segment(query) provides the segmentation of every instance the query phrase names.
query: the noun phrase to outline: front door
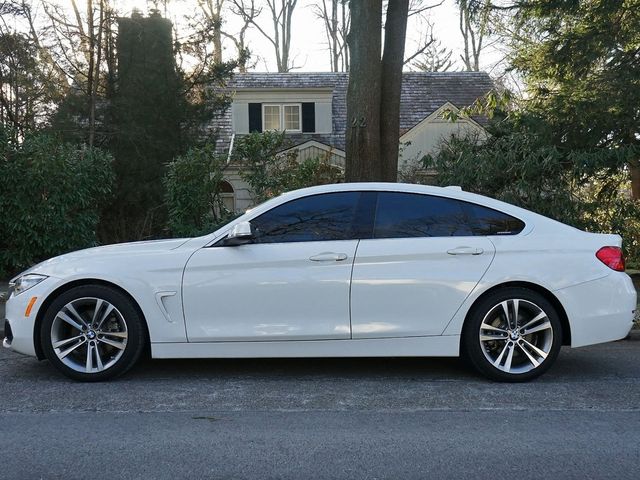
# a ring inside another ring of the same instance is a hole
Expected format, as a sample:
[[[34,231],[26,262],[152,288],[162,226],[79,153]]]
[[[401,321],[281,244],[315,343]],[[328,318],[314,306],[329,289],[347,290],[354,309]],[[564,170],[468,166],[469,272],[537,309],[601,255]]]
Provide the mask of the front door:
[[[214,246],[201,249],[193,255],[186,266],[183,284],[184,309],[189,342],[350,339],[349,293],[351,272],[358,242],[353,233],[360,194],[356,192],[337,192],[299,198],[277,206],[250,221],[256,236],[253,243],[239,246],[225,246],[220,242]]]

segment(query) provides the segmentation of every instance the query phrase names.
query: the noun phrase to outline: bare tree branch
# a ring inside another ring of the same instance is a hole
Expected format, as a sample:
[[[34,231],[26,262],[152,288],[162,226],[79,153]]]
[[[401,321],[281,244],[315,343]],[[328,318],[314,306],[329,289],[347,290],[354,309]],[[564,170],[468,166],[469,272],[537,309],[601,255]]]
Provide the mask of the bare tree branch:
[[[245,0],[232,0],[236,10],[241,16],[261,33],[263,37],[271,43],[275,51],[277,66],[279,72],[287,72],[296,67],[290,62],[291,37],[292,33],[292,17],[297,4],[297,0],[280,0],[279,5],[277,0],[265,0],[266,6],[271,14],[272,31],[270,33],[258,23],[257,19],[262,11],[262,8],[258,9],[248,9]],[[253,0],[250,5],[253,7]]]

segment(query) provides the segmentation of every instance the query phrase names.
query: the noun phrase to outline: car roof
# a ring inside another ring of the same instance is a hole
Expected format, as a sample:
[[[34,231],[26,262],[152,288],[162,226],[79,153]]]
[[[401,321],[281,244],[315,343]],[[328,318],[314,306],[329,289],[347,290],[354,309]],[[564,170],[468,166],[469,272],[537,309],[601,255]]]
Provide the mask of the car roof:
[[[577,230],[570,226],[531,211],[493,198],[465,191],[458,186],[449,186],[445,187],[417,184],[382,182],[355,182],[353,183],[342,183],[314,186],[287,192],[278,197],[283,203],[292,199],[312,195],[332,192],[351,191],[385,191],[411,193],[425,194],[445,197],[469,202],[488,207],[516,217],[525,222],[526,226],[522,233],[526,234],[531,233],[535,225],[536,230],[553,231],[560,229],[566,229]]]
[[[284,193],[279,197],[286,201],[295,198],[324,193],[347,191],[385,191],[409,193],[427,194],[463,200],[483,205],[502,211],[516,215],[527,215],[533,213],[529,211],[501,201],[488,197],[464,191],[459,186],[452,186],[444,187],[416,184],[381,182],[358,182],[354,183],[343,183],[322,185],[304,188]]]

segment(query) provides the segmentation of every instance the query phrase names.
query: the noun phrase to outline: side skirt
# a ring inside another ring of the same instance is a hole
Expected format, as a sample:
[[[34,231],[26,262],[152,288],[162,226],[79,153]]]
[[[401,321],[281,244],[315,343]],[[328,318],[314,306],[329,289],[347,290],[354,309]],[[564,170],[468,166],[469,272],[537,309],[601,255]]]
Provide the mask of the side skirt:
[[[443,336],[338,340],[276,341],[235,342],[182,343],[151,343],[152,357],[160,359],[179,358],[292,358],[315,357],[421,357],[425,356],[455,357],[459,355],[460,335]]]

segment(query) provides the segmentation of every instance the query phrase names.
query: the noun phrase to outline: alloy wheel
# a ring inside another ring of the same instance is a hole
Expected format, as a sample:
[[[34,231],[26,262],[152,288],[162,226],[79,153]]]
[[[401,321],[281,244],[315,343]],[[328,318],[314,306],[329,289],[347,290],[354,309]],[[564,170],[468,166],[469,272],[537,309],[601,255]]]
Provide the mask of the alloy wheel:
[[[479,339],[482,351],[486,359],[496,368],[504,372],[512,374],[521,374],[529,372],[539,367],[550,354],[553,344],[553,326],[546,312],[536,304],[530,301],[522,299],[509,299],[500,302],[490,309],[484,317],[480,326]]]
[[[82,373],[96,373],[104,371],[117,363],[124,353],[128,339],[128,333],[127,324],[124,317],[114,305],[106,300],[94,297],[83,297],[72,300],[61,308],[54,317],[51,327],[51,345],[55,354],[60,361],[73,370]]]

